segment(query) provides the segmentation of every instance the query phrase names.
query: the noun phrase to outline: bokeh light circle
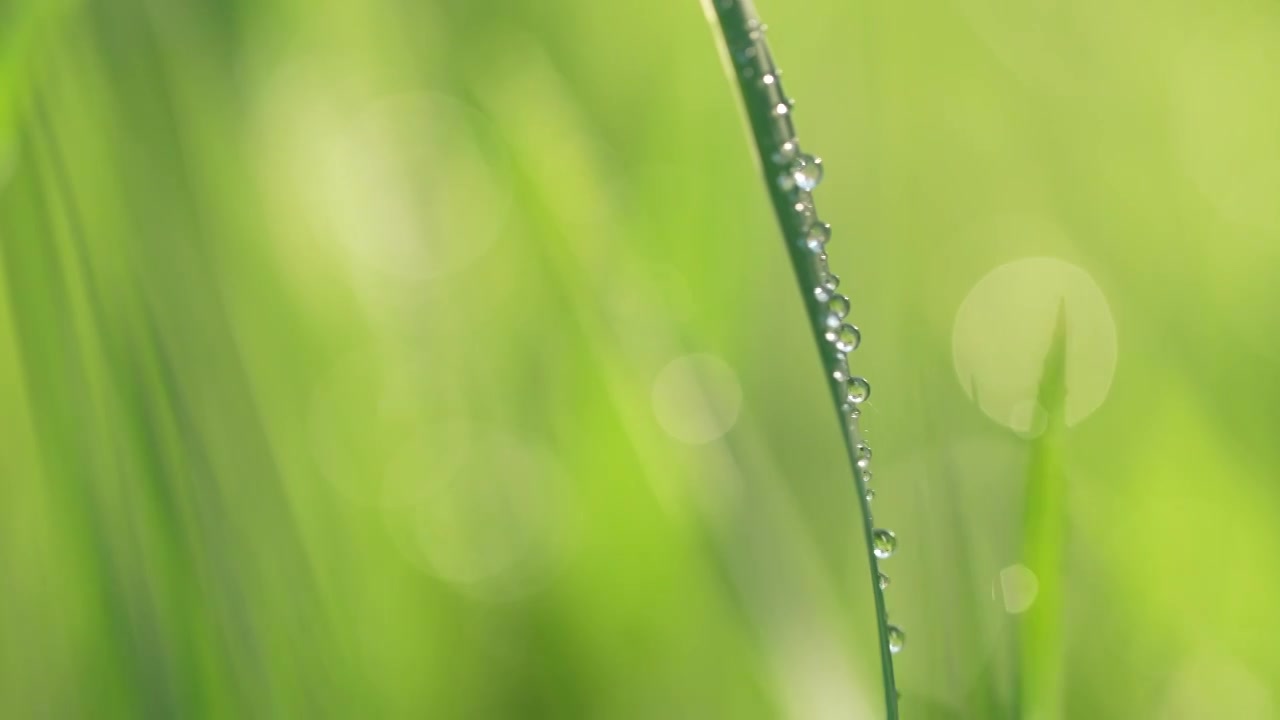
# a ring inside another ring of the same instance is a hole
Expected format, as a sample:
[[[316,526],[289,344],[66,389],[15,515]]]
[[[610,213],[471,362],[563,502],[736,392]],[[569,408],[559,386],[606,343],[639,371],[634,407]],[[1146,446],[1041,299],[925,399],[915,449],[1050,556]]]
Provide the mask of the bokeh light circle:
[[[742,402],[742,392],[737,373],[719,357],[702,352],[676,358],[662,369],[653,383],[652,398],[654,414],[660,426],[672,437],[682,442],[696,445],[710,442],[726,434],[738,420]]]
[[[1110,390],[1117,363],[1117,330],[1108,300],[1090,275],[1075,265],[1053,258],[1029,258],[999,266],[980,280],[961,303],[954,322],[952,344],[955,372],[962,388],[992,420],[1028,437],[1043,429],[1044,410],[1037,405],[1039,385],[1060,313],[1065,314],[1065,421],[1072,426],[1100,408]]]

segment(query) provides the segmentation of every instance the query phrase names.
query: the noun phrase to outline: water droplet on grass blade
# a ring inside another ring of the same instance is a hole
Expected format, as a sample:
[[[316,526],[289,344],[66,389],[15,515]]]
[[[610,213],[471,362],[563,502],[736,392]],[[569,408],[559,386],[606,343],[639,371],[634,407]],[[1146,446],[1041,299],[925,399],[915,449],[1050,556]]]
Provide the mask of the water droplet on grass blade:
[[[845,357],[842,355],[837,358],[832,374],[833,379],[838,382],[847,382],[849,378],[849,369]]]
[[[810,226],[806,233],[805,241],[808,248],[812,251],[817,252],[821,252],[825,245],[829,242],[831,233],[829,224],[818,222]]]
[[[878,572],[878,585],[881,590],[885,590],[891,583],[889,576],[882,572]]]
[[[816,220],[811,194],[806,192],[798,192],[796,196],[796,201],[793,207],[795,211],[800,217],[803,222],[804,227]],[[784,178],[783,184],[785,188],[791,180]]]
[[[841,319],[846,318],[850,310],[850,301],[845,295],[835,295],[829,300],[828,307],[831,314]]]
[[[795,158],[799,151],[799,145],[794,141],[787,141],[782,144],[774,154],[774,158],[777,163],[784,165],[790,164]]]
[[[853,325],[846,323],[836,329],[834,342],[838,350],[845,353],[853,352],[860,344],[861,338],[860,331]]]
[[[885,529],[875,529],[872,536],[873,551],[876,557],[882,559],[887,559],[893,555],[896,550],[897,544],[896,537],[892,531]]]
[[[894,654],[901,652],[905,644],[905,634],[902,629],[894,625],[887,626],[888,643],[890,652]]]
[[[794,161],[790,169],[792,182],[802,191],[810,192],[818,186],[823,178],[823,170],[821,159],[808,155],[799,155]]]
[[[854,405],[859,405],[864,402],[869,398],[871,390],[868,381],[861,377],[854,377],[849,382],[847,398],[848,402]]]
[[[851,424],[856,424],[860,416],[861,412],[857,406],[848,402],[846,397],[846,401],[841,406],[840,410],[848,419]]]

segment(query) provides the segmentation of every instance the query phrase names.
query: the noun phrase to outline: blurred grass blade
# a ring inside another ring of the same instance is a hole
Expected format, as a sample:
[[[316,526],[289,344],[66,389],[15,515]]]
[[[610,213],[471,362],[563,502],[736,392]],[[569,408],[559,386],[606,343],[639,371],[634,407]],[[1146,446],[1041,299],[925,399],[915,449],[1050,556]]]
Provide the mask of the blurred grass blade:
[[[1065,537],[1066,367],[1066,344],[1067,322],[1065,301],[1060,305],[1049,348],[1045,358],[1037,398],[1047,423],[1043,433],[1032,442],[1027,478],[1023,549],[1024,562],[1037,576],[1039,589],[1034,605],[1022,616],[1019,628],[1017,717],[1039,720],[1057,720],[1062,717],[1063,635],[1062,599],[1063,549]]]

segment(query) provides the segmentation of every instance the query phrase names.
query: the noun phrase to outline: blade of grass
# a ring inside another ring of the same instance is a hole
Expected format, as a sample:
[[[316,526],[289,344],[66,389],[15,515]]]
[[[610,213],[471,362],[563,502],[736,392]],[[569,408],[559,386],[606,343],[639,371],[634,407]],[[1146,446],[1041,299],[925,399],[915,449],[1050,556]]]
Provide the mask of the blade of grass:
[[[1023,561],[1037,574],[1038,588],[1035,604],[1022,616],[1018,631],[1017,692],[1015,717],[1055,720],[1062,717],[1062,609],[1061,586],[1065,516],[1062,509],[1065,501],[1065,402],[1067,389],[1065,379],[1067,323],[1065,305],[1060,305],[1049,349],[1046,354],[1037,399],[1047,418],[1047,425],[1043,433],[1033,441],[1027,473],[1027,492],[1024,518]]]
[[[761,171],[800,288],[806,311],[829,383],[832,398],[855,479],[861,485],[856,450],[860,441],[854,425],[846,426],[846,383],[833,378],[843,359],[836,347],[825,339],[829,309],[826,301],[810,290],[820,287],[825,281],[822,265],[815,262],[815,254],[807,245],[806,234],[818,220],[805,192],[791,183],[779,182],[785,176],[792,160],[784,150],[784,144],[796,142],[788,98],[783,93],[763,33],[763,29],[749,0],[704,0],[719,32],[721,48],[737,86],[749,123]],[[873,526],[869,500],[859,486],[859,504],[876,613],[886,714],[891,720],[898,717],[897,697],[889,639],[889,630],[877,559],[873,552]]]

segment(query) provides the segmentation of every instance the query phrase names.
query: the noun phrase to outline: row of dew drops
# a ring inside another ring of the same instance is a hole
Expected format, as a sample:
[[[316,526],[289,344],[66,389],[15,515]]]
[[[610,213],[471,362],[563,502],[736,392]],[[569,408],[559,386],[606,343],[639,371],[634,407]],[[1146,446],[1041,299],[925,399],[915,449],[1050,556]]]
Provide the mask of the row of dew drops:
[[[745,83],[758,83],[769,99],[776,150],[766,161],[771,162],[781,188],[794,200],[792,211],[798,214],[803,232],[795,241],[803,244],[811,254],[818,283],[813,289],[814,299],[824,307],[823,336],[835,349],[835,366],[831,380],[837,384],[842,400],[841,412],[854,446],[855,473],[869,508],[875,493],[870,486],[872,449],[861,438],[858,424],[862,405],[870,398],[871,386],[865,378],[851,374],[847,358],[862,343],[859,328],[847,321],[851,308],[850,298],[839,292],[840,278],[830,270],[826,248],[831,236],[831,227],[817,216],[811,193],[824,178],[821,158],[802,152],[797,141],[791,117],[794,101],[783,92],[780,79],[781,72],[773,63],[764,40],[765,25],[753,18],[748,21],[750,44],[733,53],[735,64]],[[879,570],[879,561],[891,558],[897,547],[896,535],[888,529],[878,528],[872,531],[872,548],[876,561],[876,574],[881,592],[889,586],[890,578]],[[889,650],[895,654],[903,649],[906,635],[897,625],[887,625]]]

